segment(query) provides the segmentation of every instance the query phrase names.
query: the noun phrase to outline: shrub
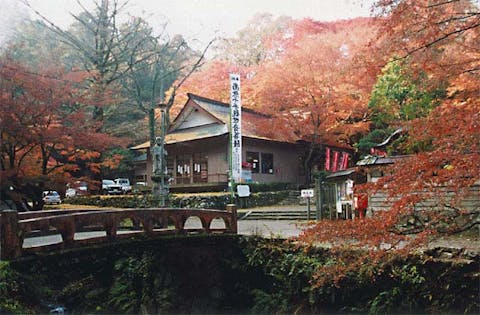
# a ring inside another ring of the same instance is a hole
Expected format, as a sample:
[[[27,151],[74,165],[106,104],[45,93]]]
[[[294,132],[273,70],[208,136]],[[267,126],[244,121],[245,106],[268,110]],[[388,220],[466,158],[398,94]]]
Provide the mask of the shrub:
[[[12,268],[8,262],[4,261],[0,261],[0,314],[35,314],[37,310],[33,309],[40,304],[40,300],[45,292],[45,288],[37,280],[41,280],[37,277],[34,282],[34,277],[22,274]]]
[[[252,309],[256,313],[282,314],[287,313],[343,313],[400,314],[451,313],[478,314],[480,307],[478,300],[479,289],[478,254],[463,260],[438,260],[426,254],[413,254],[406,257],[392,252],[382,261],[364,259],[358,264],[361,252],[347,249],[332,251],[316,247],[304,247],[292,242],[281,243],[270,240],[261,240],[251,246],[243,246],[249,268],[261,270],[266,279],[251,291],[254,298]],[[358,268],[339,277],[339,271],[349,264],[357,264]]]
[[[158,207],[159,203],[150,193],[143,195],[132,195],[110,196],[87,196],[71,198],[68,202],[72,204],[81,205],[86,205],[102,207],[131,208],[153,208]],[[225,209],[226,204],[231,203],[229,193],[224,193],[213,195],[206,194],[184,195],[170,195],[169,200],[170,207],[181,208]],[[279,191],[277,192],[266,192],[252,193],[252,195],[244,200],[240,200],[237,196],[234,202],[239,205],[244,205],[244,207],[252,207],[267,206],[277,204],[288,196],[289,191]]]

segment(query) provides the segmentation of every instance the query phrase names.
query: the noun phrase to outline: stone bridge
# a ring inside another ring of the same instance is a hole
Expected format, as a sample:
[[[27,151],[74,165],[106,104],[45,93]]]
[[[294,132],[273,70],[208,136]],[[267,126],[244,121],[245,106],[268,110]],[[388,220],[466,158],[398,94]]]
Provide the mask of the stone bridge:
[[[0,212],[0,234],[1,240],[0,259],[5,260],[15,259],[28,254],[60,249],[80,247],[93,244],[113,242],[123,239],[130,238],[148,239],[164,235],[182,235],[196,233],[218,233],[237,234],[237,215],[235,205],[227,205],[226,210],[191,209],[177,208],[131,209],[99,209],[77,210],[58,210],[27,212],[19,212],[12,210],[5,210]],[[34,246],[25,246],[25,240],[31,240],[37,239]],[[47,236],[56,235],[56,240],[52,243],[46,242]],[[201,223],[193,227],[186,223],[193,220]]]

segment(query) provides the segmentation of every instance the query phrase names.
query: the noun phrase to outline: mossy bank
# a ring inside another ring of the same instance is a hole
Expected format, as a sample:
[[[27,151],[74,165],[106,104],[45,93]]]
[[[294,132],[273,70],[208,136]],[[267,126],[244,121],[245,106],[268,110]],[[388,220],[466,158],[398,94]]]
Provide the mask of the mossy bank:
[[[480,310],[479,301],[479,256],[473,255],[443,260],[433,254],[393,258],[379,265],[362,267],[341,280],[319,285],[315,280],[315,273],[324,265],[346,263],[326,249],[299,246],[290,242],[238,236],[210,236],[198,235],[122,242],[114,246],[100,246],[36,256],[10,263],[2,262],[0,268],[0,313],[49,313],[57,307],[69,314],[121,314],[246,314],[383,313],[467,313],[478,314]],[[355,252],[347,255],[355,260]]]

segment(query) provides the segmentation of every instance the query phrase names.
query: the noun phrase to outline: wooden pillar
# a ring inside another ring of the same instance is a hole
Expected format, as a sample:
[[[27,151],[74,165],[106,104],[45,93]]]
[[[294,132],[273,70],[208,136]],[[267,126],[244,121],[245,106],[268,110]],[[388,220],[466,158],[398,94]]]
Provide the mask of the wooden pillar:
[[[318,222],[321,218],[322,220],[322,212],[321,214],[322,208],[322,188],[321,186],[322,184],[319,178],[315,178],[315,195],[316,203],[315,201],[316,213],[316,219]]]
[[[69,245],[74,243],[74,236],[76,232],[75,218],[73,217],[67,217],[63,219],[62,220],[58,227],[57,227],[62,237],[63,243],[68,246]]]
[[[18,225],[18,212],[14,210],[4,210],[0,212],[0,238],[1,242],[0,259],[4,260],[16,258],[21,256],[21,252],[23,243],[19,236]]]
[[[230,227],[233,233],[237,234],[238,230],[237,223],[237,206],[234,204],[227,204],[226,206],[226,210],[229,212],[231,212],[231,225]]]
[[[116,238],[117,234],[117,228],[118,222],[112,217],[110,216],[106,218],[104,222],[104,230],[105,228],[107,238],[111,240]],[[135,224],[134,222],[134,226],[135,228]]]

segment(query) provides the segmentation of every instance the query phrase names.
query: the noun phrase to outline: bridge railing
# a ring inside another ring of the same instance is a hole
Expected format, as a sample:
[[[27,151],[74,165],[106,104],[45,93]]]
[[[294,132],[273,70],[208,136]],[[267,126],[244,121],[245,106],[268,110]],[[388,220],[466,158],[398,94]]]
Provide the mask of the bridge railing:
[[[163,208],[147,209],[99,209],[77,210],[56,210],[19,213],[13,210],[5,210],[0,213],[0,259],[5,260],[14,259],[32,252],[39,252],[47,250],[72,248],[94,243],[112,242],[116,240],[134,237],[142,237],[146,239],[160,235],[167,235],[201,233],[226,233],[237,234],[237,217],[235,205],[227,205],[227,210]],[[41,239],[52,235],[57,235],[58,240],[46,245]],[[196,218],[202,225],[193,227],[185,225],[192,218]],[[26,238],[38,240],[35,245],[25,246],[24,242]]]

